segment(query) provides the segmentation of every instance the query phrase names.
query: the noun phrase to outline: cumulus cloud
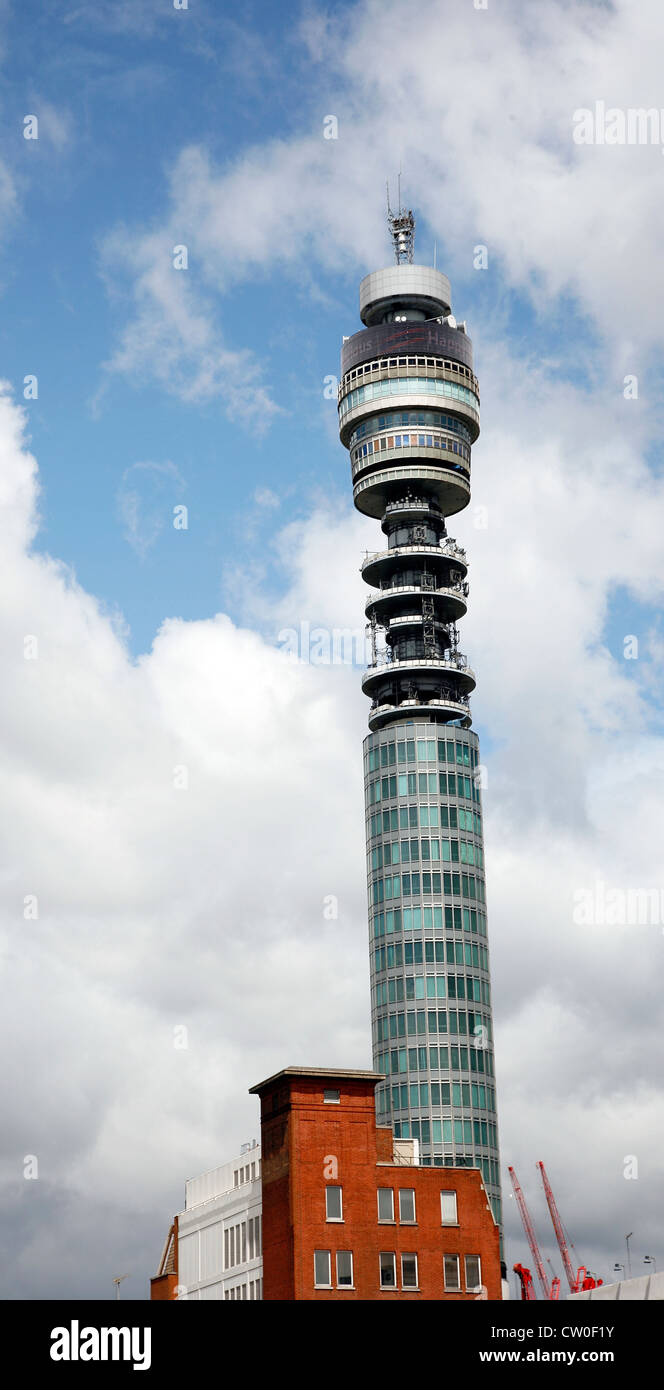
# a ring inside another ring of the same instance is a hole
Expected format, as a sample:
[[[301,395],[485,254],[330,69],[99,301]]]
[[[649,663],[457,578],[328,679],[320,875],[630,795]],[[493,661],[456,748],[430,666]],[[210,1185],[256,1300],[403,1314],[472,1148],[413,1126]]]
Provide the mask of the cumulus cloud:
[[[8,1294],[66,1294],[89,1285],[102,1297],[134,1224],[142,1231],[136,1271],[144,1280],[157,1253],[165,1213],[179,1203],[182,1179],[257,1128],[257,1117],[245,1089],[273,1064],[274,1056],[368,1061],[363,917],[361,773],[351,718],[340,716],[323,672],[295,661],[223,615],[202,623],[165,622],[150,653],[133,663],[112,624],[64,565],[26,550],[34,531],[35,463],[21,446],[19,413],[4,395],[0,412],[4,646],[8,668],[3,688],[4,798],[13,811],[4,836],[4,981],[9,1000],[3,1022],[6,1044],[20,1064],[4,1127],[2,1174],[8,1208],[21,1198],[21,1246]],[[97,1231],[82,1222],[78,1269],[56,1280],[56,1235],[84,1204],[94,1213],[102,1191]],[[40,1161],[38,1182],[23,1179],[23,1160],[30,1153]],[[188,1029],[188,1049],[174,1048],[175,1028]],[[339,900],[335,919],[323,918],[324,898]],[[44,1254],[37,1269],[34,1241]]]

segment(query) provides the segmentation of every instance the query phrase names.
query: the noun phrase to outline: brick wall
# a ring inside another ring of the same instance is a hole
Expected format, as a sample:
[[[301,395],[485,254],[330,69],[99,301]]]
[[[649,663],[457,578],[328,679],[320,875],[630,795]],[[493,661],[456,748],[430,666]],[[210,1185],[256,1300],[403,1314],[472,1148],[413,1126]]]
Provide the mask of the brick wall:
[[[489,1299],[501,1299],[499,1237],[479,1170],[417,1167],[392,1163],[392,1131],[375,1126],[374,1081],[330,1075],[324,1078],[282,1074],[262,1090],[264,1300],[472,1300],[477,1295],[465,1291],[464,1255],[480,1255],[482,1278]],[[314,1250],[331,1251],[334,1283],[334,1254],[341,1249],[353,1251],[353,1288],[314,1289]],[[380,1289],[379,1252],[396,1252],[398,1288]],[[326,1221],[325,1188],[329,1183],[342,1187],[343,1222]],[[393,1188],[395,1195],[395,1223],[378,1223],[377,1187]],[[459,1226],[441,1226],[440,1190],[456,1190]],[[401,1289],[400,1253],[418,1255],[418,1289]],[[402,1224],[398,1217],[398,1188],[415,1190],[416,1225]],[[460,1256],[461,1291],[444,1290],[443,1254]],[[323,1102],[323,1088],[338,1086],[341,1104]]]

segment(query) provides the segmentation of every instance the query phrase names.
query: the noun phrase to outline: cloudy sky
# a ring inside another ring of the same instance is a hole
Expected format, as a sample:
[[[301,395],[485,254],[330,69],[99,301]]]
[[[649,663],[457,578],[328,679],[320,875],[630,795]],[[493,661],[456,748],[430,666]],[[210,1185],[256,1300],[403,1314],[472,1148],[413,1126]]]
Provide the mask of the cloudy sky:
[[[534,1164],[544,1158],[579,1259],[608,1278],[631,1230],[634,1273],[650,1253],[664,1266],[662,1072],[664,916],[651,905],[645,921],[620,922],[621,893],[664,889],[662,372],[663,359],[664,123],[643,143],[576,143],[578,110],[664,108],[660,0],[565,3],[561,0],[365,0],[321,6],[125,0],[1,3],[0,318],[1,613],[3,1116],[0,1157],[1,1297],[111,1297],[113,1275],[129,1272],[126,1297],[144,1298],[185,1179],[228,1158],[259,1130],[252,1084],[288,1063],[367,1067],[371,1060],[360,750],[368,713],[357,666],[292,660],[283,646],[285,628],[362,628],[361,552],[381,545],[379,527],[353,513],[348,463],[324,380],[337,372],[341,336],[358,330],[358,279],[391,260],[384,215],[385,178],[397,175],[417,218],[416,259],[449,273],[457,316],[468,320],[482,392],[483,435],[473,452],[473,502],[450,528],[471,555],[471,604],[462,639],[479,679],[473,707],[487,768],[486,853],[508,1263],[528,1259],[506,1169],[516,1166],[546,1252],[562,1274]]]

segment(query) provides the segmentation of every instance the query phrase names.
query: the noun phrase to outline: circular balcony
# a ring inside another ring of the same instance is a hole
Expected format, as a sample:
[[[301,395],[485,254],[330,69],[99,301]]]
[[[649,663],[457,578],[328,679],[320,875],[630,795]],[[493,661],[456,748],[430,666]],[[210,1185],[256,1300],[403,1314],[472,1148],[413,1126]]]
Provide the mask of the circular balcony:
[[[404,462],[403,455],[409,452],[402,449],[398,465],[369,472],[354,483],[353,496],[355,505],[360,512],[380,520],[385,512],[386,507],[397,491],[402,491],[405,483],[416,484],[425,489],[436,502],[444,516],[453,515],[467,506],[470,500],[470,481],[465,473],[443,465],[413,463],[409,465]],[[412,452],[417,458],[417,451]]]
[[[447,574],[451,567],[457,568],[464,577],[467,572],[468,564],[465,550],[452,540],[448,539],[441,545],[432,545],[424,543],[394,547],[368,554],[361,566],[361,573],[365,583],[382,587],[393,573],[397,573],[404,568],[406,563],[432,569],[437,574]]]
[[[388,703],[372,706],[369,715],[368,722],[371,732],[375,732],[394,722],[402,723],[411,721],[420,723],[424,720],[444,724],[458,721],[465,728],[471,728],[472,718],[467,700],[433,699],[426,702],[412,699],[405,700],[396,705]]]
[[[407,460],[413,460],[426,466],[442,467],[469,479],[471,470],[471,447],[443,433],[420,434],[416,431],[407,431],[402,434],[384,431],[351,452],[351,475],[354,483],[371,471],[397,465]]]
[[[388,680],[398,679],[405,682],[418,677],[436,678],[441,677],[452,677],[460,693],[467,695],[475,688],[476,680],[474,671],[460,658],[456,661],[422,656],[398,660],[386,660],[369,668],[362,677],[362,688],[365,694],[371,695]]]
[[[444,532],[444,518],[438,506],[431,499],[411,494],[389,502],[381,522],[381,528],[386,535],[395,523],[429,522]]]
[[[398,615],[404,600],[415,599],[420,600],[420,611],[415,621],[422,622],[421,601],[422,597],[431,598],[435,601],[436,620],[444,623],[455,622],[464,616],[467,610],[467,600],[460,585],[431,589],[424,589],[420,586],[399,584],[370,593],[365,604],[365,612],[368,618],[374,610],[378,620],[385,618],[390,619],[392,625],[395,620],[391,615]]]
[[[445,622],[438,615],[426,618],[421,611],[413,611],[395,616],[388,620],[386,627],[386,644],[392,651],[392,660],[394,660],[394,643],[405,634],[413,633],[416,640],[424,640],[421,631],[426,621],[430,624],[435,637],[439,639],[442,649],[446,650],[449,646],[449,622]]]

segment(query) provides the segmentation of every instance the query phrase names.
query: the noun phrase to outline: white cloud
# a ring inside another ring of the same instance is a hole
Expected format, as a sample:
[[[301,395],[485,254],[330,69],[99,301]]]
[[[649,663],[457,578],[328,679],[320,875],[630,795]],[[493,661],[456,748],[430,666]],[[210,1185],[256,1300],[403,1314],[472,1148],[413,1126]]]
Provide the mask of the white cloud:
[[[126,540],[142,559],[156,542],[167,521],[173,523],[173,508],[181,502],[186,485],[177,467],[170,460],[163,463],[147,462],[136,462],[124,470],[116,501]]]
[[[260,487],[255,490],[254,495],[254,499],[258,507],[270,510],[280,507],[280,500],[277,494],[271,489],[267,487]]]
[[[38,117],[39,140],[51,146],[59,153],[72,142],[73,124],[71,115],[66,109],[57,107],[42,96],[33,96],[31,103],[31,109]]]
[[[51,1289],[55,1270],[48,1264],[54,1228],[70,1210],[107,1192],[114,1216],[101,1241],[123,1262],[128,1222],[142,1224],[143,1277],[163,1217],[179,1196],[183,1175],[218,1159],[219,1150],[258,1126],[246,1088],[272,1066],[275,1050],[287,1059],[329,1055],[368,1062],[363,914],[361,767],[347,721],[338,717],[326,673],[296,663],[222,615],[206,623],[165,622],[151,652],[134,664],[106,616],[61,565],[23,550],[33,528],[34,461],[18,447],[18,413],[4,398],[0,412],[4,520],[1,535],[4,645],[7,667],[0,703],[4,755],[3,794],[12,814],[5,831],[3,899],[6,1045],[21,1059],[21,1084],[6,1110],[2,1170],[9,1205],[21,1191],[23,1240],[28,1240],[34,1204],[44,1203],[37,1240],[45,1260],[36,1271],[33,1246],[24,1250],[12,1288]],[[40,1159],[40,1182],[23,1184],[22,1164],[28,1152]],[[94,1259],[88,1229],[70,1290],[80,1286],[86,1259]],[[323,918],[323,899],[333,893],[340,901],[337,921]],[[23,903],[29,893],[38,897],[39,919],[24,920]],[[174,1027],[189,1027],[189,1051],[174,1050]],[[25,633],[38,637],[38,659],[23,659]],[[336,961],[339,990],[327,986]],[[175,787],[185,770],[188,789]]]
[[[227,414],[231,420],[243,419],[260,434],[280,409],[262,383],[262,369],[248,349],[232,350],[225,345],[223,336],[202,303],[201,290],[189,268],[176,268],[177,250],[188,243],[162,234],[140,240],[124,229],[106,238],[103,249],[104,273],[108,284],[115,269],[129,265],[135,277],[131,291],[137,314],[124,328],[118,345],[104,368],[108,374],[122,373],[139,382],[151,377],[183,400],[198,405],[221,396]]]
[[[106,251],[116,270],[134,276],[137,310],[111,363],[115,371],[145,370],[192,400],[207,396],[234,367],[209,297],[275,267],[312,292],[322,272],[356,270],[385,260],[385,235],[379,214],[384,182],[373,173],[403,163],[408,196],[447,243],[447,269],[467,274],[476,242],[485,243],[509,286],[527,293],[539,313],[558,316],[561,297],[567,295],[598,330],[616,378],[646,369],[649,348],[664,346],[662,322],[651,287],[664,227],[659,185],[663,150],[657,146],[581,146],[573,142],[573,113],[600,98],[617,106],[657,107],[661,97],[656,36],[664,31],[664,16],[656,0],[645,0],[638,13],[624,0],[612,6],[552,4],[535,24],[530,7],[519,1],[485,11],[427,0],[406,9],[395,1],[355,6],[332,26],[310,13],[300,31],[314,62],[302,95],[301,134],[255,146],[218,169],[203,145],[186,147],[174,158],[169,179],[169,202],[160,231],[142,229],[110,239]],[[337,96],[338,140],[324,139],[317,94],[318,65]],[[190,248],[194,288],[175,283],[167,250],[184,240]],[[577,345],[569,343],[570,364],[576,362]],[[249,380],[246,396],[263,389]],[[430,250],[419,242],[419,255],[426,259]]]

